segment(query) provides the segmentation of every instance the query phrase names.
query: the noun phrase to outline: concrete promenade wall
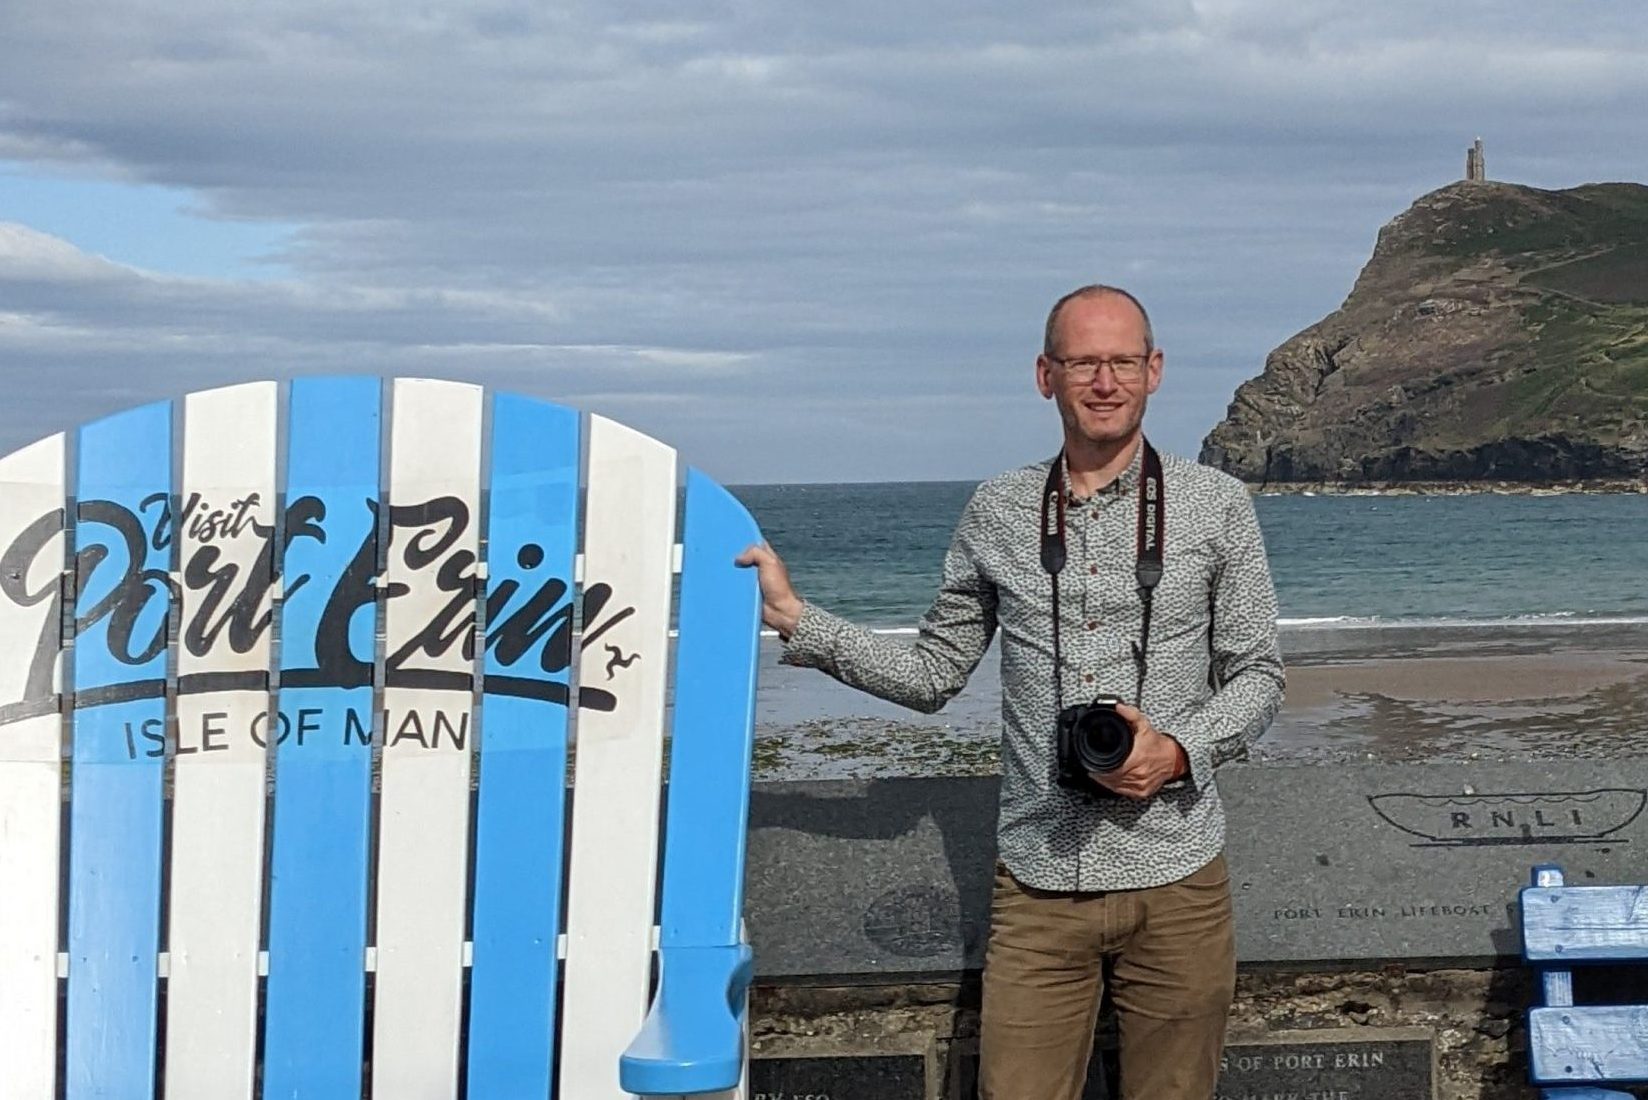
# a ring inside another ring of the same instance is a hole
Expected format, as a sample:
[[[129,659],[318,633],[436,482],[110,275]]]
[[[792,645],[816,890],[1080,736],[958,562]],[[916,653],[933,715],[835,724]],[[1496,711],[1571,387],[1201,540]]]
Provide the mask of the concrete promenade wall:
[[[1525,1084],[1523,1017],[1533,986],[1517,957],[1517,893],[1535,862],[1560,862],[1573,881],[1648,882],[1648,770],[1642,762],[1575,759],[1308,767],[1234,766],[1219,773],[1230,822],[1228,845],[1237,922],[1239,977],[1220,1098],[1239,1100],[1297,1097],[1472,1100],[1536,1098]],[[753,1094],[766,1100],[961,1100],[972,1095],[979,990],[994,853],[996,779],[980,777],[759,784],[752,805],[747,913],[757,952]],[[1580,991],[1604,998],[1630,993],[1614,975],[1584,976]],[[1103,1068],[1095,1068],[1088,1095],[1110,1096]],[[1114,1048],[1108,1016],[1100,1024],[1099,1049]]]

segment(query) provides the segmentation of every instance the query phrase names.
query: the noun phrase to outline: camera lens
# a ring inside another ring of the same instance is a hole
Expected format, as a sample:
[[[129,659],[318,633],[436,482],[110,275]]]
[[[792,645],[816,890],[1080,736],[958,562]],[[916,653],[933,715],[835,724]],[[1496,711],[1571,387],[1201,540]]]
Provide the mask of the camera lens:
[[[1076,726],[1075,747],[1081,766],[1088,772],[1105,773],[1119,768],[1131,753],[1133,745],[1132,731],[1127,722],[1113,709],[1105,707],[1092,707],[1085,712]]]

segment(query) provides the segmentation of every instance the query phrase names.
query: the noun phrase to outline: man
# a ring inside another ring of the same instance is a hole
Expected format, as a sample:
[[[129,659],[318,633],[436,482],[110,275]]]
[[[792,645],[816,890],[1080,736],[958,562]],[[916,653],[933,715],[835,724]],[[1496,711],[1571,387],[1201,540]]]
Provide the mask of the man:
[[[1147,401],[1161,383],[1164,361],[1143,306],[1121,289],[1098,285],[1078,289],[1054,304],[1035,369],[1038,390],[1060,411],[1064,446],[1060,458],[1006,473],[980,486],[964,510],[944,563],[942,586],[912,645],[869,633],[801,600],[771,548],[753,546],[738,560],[758,568],[766,623],[785,639],[784,662],[821,668],[849,685],[924,712],[935,711],[960,690],[1000,628],[1004,719],[998,861],[981,1012],[981,1094],[984,1100],[1077,1100],[1082,1091],[1106,968],[1119,1024],[1122,1100],[1208,1100],[1213,1096],[1235,974],[1230,892],[1223,853],[1224,819],[1213,771],[1261,733],[1280,706],[1284,679],[1275,631],[1276,605],[1260,530],[1246,488],[1221,472],[1151,450],[1141,431]],[[1115,708],[1134,735],[1131,752],[1117,769],[1059,781],[1055,732],[1058,710],[1103,694],[1127,700]],[[1160,582],[1147,584],[1148,550],[1161,536]]]

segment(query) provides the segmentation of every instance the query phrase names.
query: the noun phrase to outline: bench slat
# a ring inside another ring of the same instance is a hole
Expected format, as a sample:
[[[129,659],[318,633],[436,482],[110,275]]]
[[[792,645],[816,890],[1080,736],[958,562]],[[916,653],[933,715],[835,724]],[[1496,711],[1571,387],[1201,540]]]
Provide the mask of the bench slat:
[[[167,577],[172,549],[156,549],[153,533],[171,488],[171,404],[161,401],[83,426],[78,441],[77,618],[84,624],[76,639],[69,898],[66,1095],[70,1100],[108,1095],[151,1096],[156,1062],[157,953],[159,942],[166,655],[164,645],[170,601]],[[111,598],[121,606],[123,616],[111,615]]]
[[[479,790],[476,825],[474,943],[469,1022],[468,1095],[476,1100],[548,1095],[551,1089],[562,888],[571,653],[575,599],[572,582],[578,532],[580,418],[574,410],[511,395],[497,395],[493,404],[488,551],[488,644],[484,669]]]
[[[1524,955],[1531,962],[1574,963],[1592,961],[1648,960],[1648,886],[1574,886],[1553,888],[1531,887],[1521,891]]]
[[[288,545],[284,554],[279,709],[290,732],[277,745],[271,871],[264,1097],[361,1096],[369,846],[375,592],[367,583],[377,569],[375,510],[380,470],[381,384],[375,377],[299,379],[292,383],[287,462]],[[328,609],[341,581],[343,596]]]
[[[171,836],[165,1094],[171,1100],[250,1098],[253,1089],[263,882],[266,749],[269,729],[270,597],[275,516],[276,385],[261,382],[189,394],[184,403],[182,508],[173,526],[180,550],[180,632],[176,665],[179,685]],[[194,678],[240,674],[247,682],[225,690],[193,691]]]
[[[0,585],[8,597],[0,600],[0,716],[0,754],[0,980],[0,1033],[6,1043],[5,1084],[20,1096],[53,1096],[56,1088],[57,1006],[56,958],[58,934],[62,721],[57,709],[54,678],[61,649],[61,584],[65,553],[62,529],[65,494],[65,439],[57,434],[0,460]]]
[[[1648,1006],[1568,1006],[1532,1009],[1529,1014],[1529,1050],[1531,1078],[1536,1084],[1556,1084],[1582,1082],[1604,1082],[1619,1083],[1648,1080]]]
[[[671,751],[671,776],[666,835],[681,838],[681,843],[665,844],[664,891],[661,914],[661,946],[728,946],[739,943],[743,890],[743,857],[750,790],[760,599],[753,570],[740,568],[732,561],[744,548],[760,540],[760,531],[735,497],[694,469],[688,474],[686,523]]]
[[[625,1095],[618,1081],[618,1059],[643,1021],[649,989],[659,827],[659,804],[676,499],[675,451],[605,417],[591,417],[589,442],[584,623],[578,671],[580,706],[576,720],[575,786],[568,900],[568,944],[564,980],[566,1010],[563,1014],[559,1095],[566,1100],[614,1100]]]
[[[730,1006],[742,1005],[750,971],[749,950],[741,945],[742,873],[749,796],[760,597],[753,571],[735,566],[734,557],[761,537],[750,515],[731,494],[697,471],[688,471],[679,638],[677,650],[661,913],[659,987],[645,1030],[621,1061],[623,1084],[637,1092],[674,1094],[736,1087],[743,1067],[743,1015]]]
[[[384,724],[378,840],[376,945],[378,962],[374,998],[373,1095],[385,1100],[456,1092],[469,846],[473,656],[465,642],[473,633],[478,549],[482,392],[478,386],[402,378],[394,383],[389,488],[391,519],[386,572]]]

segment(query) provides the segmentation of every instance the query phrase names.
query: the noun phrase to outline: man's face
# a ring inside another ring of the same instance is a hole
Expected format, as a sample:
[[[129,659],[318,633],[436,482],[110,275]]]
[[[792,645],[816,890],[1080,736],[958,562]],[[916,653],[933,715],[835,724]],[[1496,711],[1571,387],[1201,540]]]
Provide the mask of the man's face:
[[[1159,348],[1146,353],[1144,323],[1139,311],[1123,296],[1107,294],[1073,300],[1060,311],[1055,327],[1054,356],[1037,356],[1037,386],[1043,396],[1055,400],[1068,434],[1098,446],[1129,441],[1140,430],[1148,399],[1160,384],[1164,358]]]

